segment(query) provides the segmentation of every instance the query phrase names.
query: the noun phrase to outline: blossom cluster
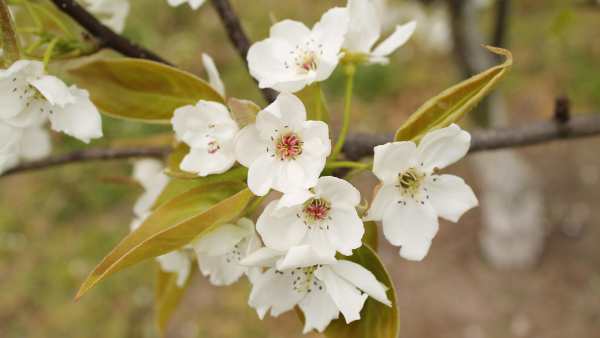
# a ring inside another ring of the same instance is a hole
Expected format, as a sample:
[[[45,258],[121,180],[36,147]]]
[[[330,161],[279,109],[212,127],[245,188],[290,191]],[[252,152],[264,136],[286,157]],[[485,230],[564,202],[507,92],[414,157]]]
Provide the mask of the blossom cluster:
[[[157,258],[163,270],[178,273],[178,285],[182,286],[188,278],[192,262],[196,259],[200,270],[215,285],[229,285],[245,274],[253,285],[248,302],[262,319],[267,313],[277,316],[298,306],[305,316],[304,332],[315,330],[322,332],[341,313],[347,323],[360,319],[360,313],[368,297],[388,306],[392,305],[385,286],[366,268],[347,259],[360,246],[365,232],[363,221],[382,221],[384,237],[392,244],[400,247],[400,256],[415,261],[424,259],[438,230],[438,217],[455,222],[478,202],[472,190],[461,178],[451,175],[440,175],[438,171],[462,158],[470,146],[470,135],[455,124],[430,132],[417,144],[411,141],[391,142],[374,148],[373,174],[381,181],[368,211],[359,215],[360,193],[349,181],[323,174],[332,151],[328,125],[322,121],[308,120],[306,108],[295,93],[312,84],[327,79],[341,62],[366,63],[387,63],[389,55],[408,40],[415,29],[414,21],[398,26],[388,38],[377,44],[381,34],[381,21],[374,4],[369,0],[349,0],[347,7],[330,9],[311,30],[300,22],[285,20],[273,25],[268,38],[251,46],[247,56],[250,72],[263,88],[273,88],[280,93],[273,102],[257,113],[255,122],[239,126],[226,104],[205,100],[176,109],[171,122],[178,141],[186,144],[190,149],[179,165],[181,170],[203,176],[225,173],[238,163],[248,168],[247,185],[255,196],[264,196],[274,191],[277,198],[269,202],[254,224],[250,219],[242,218],[233,224],[223,224],[180,249]],[[136,164],[134,176],[147,190],[135,206],[134,230],[149,215],[153,204],[169,180],[162,172],[159,162],[145,161]],[[225,90],[212,58],[202,55],[213,88],[225,97]]]

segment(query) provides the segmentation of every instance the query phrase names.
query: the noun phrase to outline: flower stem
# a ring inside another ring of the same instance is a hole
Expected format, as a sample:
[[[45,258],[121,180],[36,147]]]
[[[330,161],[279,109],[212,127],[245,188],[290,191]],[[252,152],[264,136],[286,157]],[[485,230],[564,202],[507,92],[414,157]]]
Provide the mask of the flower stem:
[[[326,167],[326,168],[330,169],[345,168],[349,168],[365,170],[369,169],[371,167],[371,163],[366,163],[350,161],[336,161],[334,162],[327,162]]]
[[[43,59],[44,69],[47,69],[48,64],[50,61],[51,60],[54,48],[59,40],[59,39],[60,38],[56,37],[51,40],[46,49]]]
[[[332,161],[335,160],[341,151],[345,141],[349,129],[350,123],[351,113],[351,109],[353,86],[354,77],[356,69],[354,63],[347,63],[344,68],[346,76],[345,100],[344,109],[343,122],[341,130],[336,143],[334,147],[330,158]]]
[[[4,60],[9,62],[7,66],[18,60],[20,57],[20,52],[18,40],[14,27],[14,23],[10,12],[7,4],[5,0],[0,0],[0,31],[2,40],[2,44],[4,51]]]

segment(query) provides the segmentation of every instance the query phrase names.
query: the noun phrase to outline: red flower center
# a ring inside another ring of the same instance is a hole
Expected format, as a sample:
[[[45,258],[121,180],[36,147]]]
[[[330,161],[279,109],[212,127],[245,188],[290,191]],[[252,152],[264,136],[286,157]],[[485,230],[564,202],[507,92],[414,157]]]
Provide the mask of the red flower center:
[[[331,206],[329,202],[325,200],[319,198],[315,198],[310,200],[306,203],[304,207],[303,212],[306,218],[310,221],[320,221],[324,220],[328,218],[329,211],[331,210]]]
[[[302,154],[302,149],[303,143],[296,133],[288,133],[280,137],[276,144],[276,149],[275,149],[277,157],[281,160],[293,160],[298,156]]]

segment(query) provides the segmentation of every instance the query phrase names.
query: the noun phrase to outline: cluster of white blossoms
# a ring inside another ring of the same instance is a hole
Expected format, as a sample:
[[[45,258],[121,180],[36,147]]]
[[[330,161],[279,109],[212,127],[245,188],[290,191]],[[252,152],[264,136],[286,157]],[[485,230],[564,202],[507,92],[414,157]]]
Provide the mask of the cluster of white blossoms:
[[[247,273],[253,285],[249,302],[262,319],[268,312],[275,317],[298,306],[305,316],[305,333],[314,329],[321,332],[341,313],[347,323],[360,319],[360,313],[368,296],[391,307],[386,287],[367,269],[344,258],[363,245],[364,220],[382,221],[385,237],[394,245],[400,246],[400,256],[417,261],[424,258],[438,229],[438,216],[453,221],[478,203],[472,191],[460,178],[450,175],[438,175],[437,171],[455,162],[466,154],[470,144],[470,135],[455,125],[428,133],[418,145],[412,142],[395,142],[376,147],[373,172],[383,182],[363,220],[356,209],[362,200],[359,191],[345,180],[329,176],[321,176],[331,151],[328,125],[324,122],[308,120],[305,105],[294,93],[311,84],[328,79],[343,57],[354,63],[388,63],[387,57],[409,39],[416,26],[414,22],[398,26],[388,38],[374,47],[381,34],[381,24],[374,4],[369,0],[349,0],[347,7],[330,9],[311,30],[299,22],[284,20],[271,27],[270,37],[253,45],[247,54],[250,71],[262,88],[271,88],[280,92],[276,100],[257,113],[254,123],[239,127],[226,105],[201,99],[197,104],[178,108],[171,121],[178,140],[191,149],[179,165],[182,170],[204,176],[224,173],[237,163],[248,168],[247,185],[255,195],[262,197],[275,190],[279,197],[268,204],[256,221],[257,238],[252,220],[242,219],[236,224],[225,224],[180,250],[158,258],[164,270],[188,276],[191,262],[190,252],[195,251],[200,270],[216,285],[228,285]],[[206,54],[203,58],[211,85],[224,96],[225,90],[213,61]],[[148,195],[155,190],[147,186]]]
[[[86,143],[91,140],[102,136],[101,116],[89,98],[88,92],[75,86],[69,87],[57,77],[45,74],[43,63],[36,61],[20,60],[15,62],[7,69],[0,69],[0,173],[14,166],[21,160],[31,160],[40,158],[47,155],[51,148],[49,136],[42,126],[49,120],[52,129],[75,137]]]

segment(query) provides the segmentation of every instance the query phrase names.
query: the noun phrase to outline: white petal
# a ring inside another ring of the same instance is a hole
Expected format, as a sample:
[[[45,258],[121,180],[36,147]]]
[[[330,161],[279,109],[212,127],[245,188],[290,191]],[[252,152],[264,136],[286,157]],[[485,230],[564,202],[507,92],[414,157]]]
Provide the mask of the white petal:
[[[396,26],[395,31],[386,39],[377,46],[374,50],[372,54],[376,57],[384,57],[389,55],[407,42],[414,32],[416,28],[416,21],[412,21],[408,23],[400,26]]]
[[[294,92],[303,88],[306,84],[305,76],[300,76],[290,68],[286,68],[286,63],[289,56],[289,52],[293,50],[294,46],[280,39],[270,38],[254,43],[250,48],[247,55],[247,60],[250,73],[259,83],[259,87],[264,88],[272,87],[274,90],[289,92]],[[297,83],[289,83],[282,87],[278,84],[283,81],[293,81],[297,79]]]
[[[274,189],[283,193],[288,193],[300,190],[305,190],[315,185],[318,178],[318,173],[307,173],[300,163],[297,161],[276,161],[277,165],[275,170],[269,174],[274,175],[273,189]]]
[[[325,122],[319,121],[305,121],[302,130],[300,133],[304,142],[303,151],[313,156],[329,156],[331,149],[331,141],[329,137],[329,127]]]
[[[12,126],[4,123],[0,119],[0,154],[4,153],[13,152],[17,152],[18,145],[21,143],[23,134],[23,129]]]
[[[333,243],[331,243],[327,235],[327,231],[325,225],[314,224],[312,229],[307,232],[305,237],[303,241],[302,241],[304,245],[308,245],[318,256],[323,257],[329,257],[334,258],[336,253],[336,248]]]
[[[345,260],[341,260],[331,266],[332,270],[339,276],[340,276],[376,300],[388,306],[392,305],[386,293],[387,287],[377,280],[375,276],[368,270],[362,266],[353,262]]]
[[[296,130],[302,128],[304,120],[306,122],[306,110],[304,105],[300,99],[294,95],[282,93],[278,95],[275,101],[265,108],[264,111],[272,114],[280,119],[279,125],[285,127],[286,126],[292,130]],[[264,115],[259,113],[257,117],[257,125],[259,129],[270,129],[274,127],[273,125],[267,125],[262,123]]]
[[[81,140],[86,143],[93,139],[102,137],[102,123],[100,115],[97,109],[89,99],[89,95],[87,91],[79,89],[73,85],[70,90],[76,101],[72,104],[67,104],[62,108],[56,107],[49,116],[51,123],[52,130],[63,132]]]
[[[364,234],[364,226],[355,209],[339,209],[333,208],[330,213],[332,219],[329,226],[329,231],[327,231],[327,236],[331,244],[335,247],[337,251],[344,255],[348,256],[352,254],[352,250],[359,248],[362,244],[361,240]]]
[[[248,179],[247,181],[249,189],[257,196],[263,196],[268,193],[273,184],[273,177],[275,168],[277,168],[276,161],[267,154],[263,154],[251,164],[248,173]]]
[[[339,318],[339,311],[332,299],[323,287],[320,288],[312,288],[310,292],[300,301],[299,306],[304,315],[305,323],[303,330],[304,335],[314,329],[322,333],[332,320]]]
[[[374,157],[373,172],[381,181],[387,184],[396,184],[398,173],[414,165],[415,165],[416,145],[412,142],[402,141],[404,142],[392,142],[377,146],[374,149]]]
[[[273,269],[269,269],[261,276],[257,280],[253,286],[249,299],[249,305],[259,311],[259,315],[265,313],[271,308],[271,315],[275,317],[284,312],[291,310],[305,295],[297,292],[292,289],[293,278],[290,273],[282,274],[277,272]]]
[[[229,260],[225,255],[217,256],[198,254],[198,265],[203,276],[209,277],[210,284],[217,286],[228,286],[238,281],[242,275],[246,272],[247,268],[234,261]]]
[[[323,256],[315,250],[313,246],[309,245],[301,245],[290,248],[286,253],[284,257],[276,262],[277,269],[282,271],[299,267],[304,267],[322,264],[332,264],[336,262],[335,257],[332,255]]]
[[[409,199],[406,205],[397,203],[387,208],[383,218],[383,225],[384,235],[388,241],[397,246],[401,246],[400,255],[409,260],[422,260],[426,255],[431,244],[431,241],[438,231],[438,222],[436,212],[427,200],[421,204]]]
[[[314,189],[316,195],[324,198],[337,207],[347,208],[353,210],[360,202],[360,192],[351,184],[347,181],[333,176],[326,176],[319,178],[318,182]]]
[[[16,116],[22,111],[25,106],[26,102],[34,93],[29,86],[28,79],[43,75],[43,63],[36,61],[22,60],[18,60],[11,65],[8,69],[0,69],[0,119],[8,119]]]
[[[275,266],[276,262],[286,253],[284,252],[278,251],[267,247],[263,247],[251,253],[240,261],[240,264],[245,266],[264,267],[271,267]]]
[[[153,159],[143,159],[135,162],[134,164],[132,177],[139,183],[147,190],[153,186],[153,182],[157,176],[163,172],[164,168],[163,164],[159,160]]]
[[[166,272],[173,273],[177,273],[177,279],[176,283],[178,287],[183,287],[189,275],[191,267],[191,261],[188,256],[184,253],[178,250],[177,250],[155,258],[160,264],[162,270]]]
[[[261,138],[258,130],[255,124],[251,124],[241,129],[235,139],[235,152],[237,161],[246,167],[250,167],[254,161],[255,161],[262,155],[266,153],[266,144]]]
[[[51,151],[51,144],[49,132],[41,126],[33,126],[23,130],[23,134],[20,146],[20,157],[29,161],[40,159],[49,155]]]
[[[339,54],[341,48],[348,30],[348,25],[350,20],[348,11],[344,8],[333,8],[325,12],[318,23],[313,28],[312,35],[323,47],[323,53],[325,58],[331,60]]]
[[[297,45],[303,42],[307,37],[310,33],[310,31],[303,23],[296,21],[287,19],[279,22],[273,25],[270,30],[270,37],[284,40],[293,45]]]
[[[223,224],[208,233],[203,235],[192,243],[194,251],[199,255],[218,256],[223,255],[233,250],[235,245],[242,241],[247,235],[246,231],[240,227],[232,224]]]
[[[235,163],[235,156],[233,152],[223,148],[211,154],[207,149],[198,149],[192,148],[189,153],[185,156],[180,164],[180,169],[187,172],[192,172],[196,173],[200,176],[206,176],[214,174],[220,174],[229,170]]]
[[[349,0],[347,6],[350,17],[350,22],[348,32],[345,39],[343,47],[351,53],[362,53],[366,54],[370,52],[372,47],[379,38],[381,31],[381,24],[375,5],[369,0]]]
[[[339,310],[344,316],[347,323],[360,319],[360,312],[367,298],[367,294],[363,294],[356,288],[348,282],[339,276],[328,266],[323,266],[316,271],[315,274],[324,284],[327,292],[331,297]]]
[[[455,124],[453,124],[447,127],[433,131],[425,135],[419,144],[417,152],[418,152],[419,162],[423,164],[424,170],[430,172],[435,168],[441,169],[454,163],[466,155],[470,146],[471,137],[469,133],[463,130]]]
[[[75,93],[72,92],[63,81],[53,76],[46,75],[37,79],[30,81],[30,84],[36,88],[46,99],[52,105],[63,107],[69,104],[74,104],[76,100]]]
[[[209,148],[209,143],[216,141],[223,143],[233,140],[238,130],[238,126],[230,116],[228,108],[220,103],[209,101],[200,100],[195,106],[189,105],[176,109],[171,122],[178,138],[193,148]]]
[[[277,201],[271,201],[268,205],[258,219],[256,226],[257,231],[261,236],[266,246],[279,251],[284,251],[298,244],[303,239],[307,229],[306,225],[302,221],[297,215],[301,210],[297,208],[277,208]]]
[[[277,208],[282,208],[287,207],[287,208],[303,204],[303,203],[314,196],[314,194],[308,190],[301,190],[283,194],[277,203]]]
[[[215,64],[213,59],[207,54],[202,53],[202,60],[209,79],[209,83],[217,90],[217,92],[223,96],[225,96],[225,87],[218,70]]]
[[[383,219],[383,216],[386,210],[391,204],[396,203],[401,195],[396,187],[392,184],[383,184],[380,188],[376,193],[374,197],[370,207],[366,215],[365,214],[364,220],[369,221],[379,221]]]
[[[457,222],[464,213],[470,209],[478,205],[478,200],[471,188],[466,184],[462,178],[452,175],[433,175],[427,178],[426,187],[430,196],[430,201],[437,214],[441,217],[453,222]]]

